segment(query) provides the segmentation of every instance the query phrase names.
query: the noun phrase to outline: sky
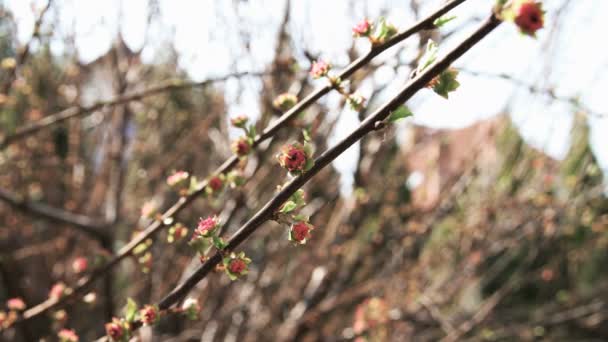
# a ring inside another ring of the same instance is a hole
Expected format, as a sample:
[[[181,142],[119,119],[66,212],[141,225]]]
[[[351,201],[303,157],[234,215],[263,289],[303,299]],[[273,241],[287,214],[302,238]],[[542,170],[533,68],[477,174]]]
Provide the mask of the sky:
[[[163,56],[163,48],[172,43],[179,54],[179,64],[195,81],[236,71],[259,70],[272,60],[277,29],[282,19],[286,0],[215,1],[211,0],[158,0],[157,12],[150,13],[147,0],[56,0],[51,18],[58,18],[56,30],[59,36],[52,44],[53,51],[60,55],[66,48],[60,37],[74,35],[81,62],[91,61],[108,51],[119,30],[131,49],[142,49],[144,61],[153,63]],[[608,0],[569,0],[545,0],[546,28],[540,31],[536,40],[520,35],[513,25],[503,25],[453,65],[462,69],[493,74],[504,73],[529,85],[542,89],[553,89],[555,95],[561,97],[575,97],[588,109],[592,148],[602,168],[608,173],[608,119],[597,116],[608,116],[608,95],[608,49],[603,48],[601,32],[608,32],[608,21],[604,19],[608,10]],[[446,100],[428,91],[422,91],[408,103],[416,117],[401,125],[416,124],[439,128],[460,128],[508,110],[527,143],[557,159],[564,158],[570,146],[569,136],[574,114],[578,109],[571,104],[554,100],[548,96],[533,94],[509,81],[495,77],[474,76],[463,71],[458,78],[462,86]],[[346,52],[352,41],[351,27],[363,17],[376,18],[382,14],[399,28],[406,28],[415,19],[405,0],[354,1],[344,0],[296,0],[292,2],[290,29],[296,47],[308,49],[337,65],[346,65],[349,61]],[[458,17],[441,30],[456,32],[440,44],[440,54],[457,44],[478,25],[478,19],[486,15],[492,1],[482,0],[469,0],[451,12]],[[260,80],[229,81],[225,86],[228,99],[233,98],[228,110],[234,114],[246,113],[254,117],[259,115],[258,93],[261,88]],[[364,82],[359,90],[364,95],[369,95],[374,87],[387,86],[381,98],[387,99],[403,85],[411,70],[401,66],[395,74],[394,68],[380,68],[372,78]],[[30,4],[40,7],[45,1],[4,0],[18,21],[18,38],[22,43],[30,39],[34,19]],[[358,125],[357,116],[347,109],[338,108],[339,95],[331,94],[320,100],[334,110],[329,115],[340,115],[336,132],[330,139],[331,145]],[[347,192],[359,152],[356,144],[333,164],[343,175],[343,189]],[[411,39],[377,57],[378,61],[391,63],[396,55],[405,62],[416,52],[418,41]],[[421,1],[420,14],[424,16],[437,8],[441,0]],[[252,39],[249,52],[242,47],[243,36]],[[361,40],[356,46],[362,54],[369,46]],[[308,67],[304,55],[296,56],[304,69]],[[147,19],[152,14],[157,15],[149,28]],[[559,25],[554,25],[559,14]],[[389,7],[388,13],[380,12]]]

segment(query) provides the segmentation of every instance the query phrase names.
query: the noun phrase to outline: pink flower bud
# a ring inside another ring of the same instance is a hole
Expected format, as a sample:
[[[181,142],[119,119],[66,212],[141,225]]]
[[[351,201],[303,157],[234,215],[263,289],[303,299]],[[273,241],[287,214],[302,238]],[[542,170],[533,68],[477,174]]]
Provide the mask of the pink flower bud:
[[[188,232],[188,228],[187,228],[180,223],[176,223],[176,224],[169,228],[168,234],[168,238],[167,239],[169,243],[173,243],[174,241],[178,241],[182,239],[187,236]]]
[[[223,180],[218,176],[214,176],[210,178],[208,182],[208,185],[213,192],[216,192],[222,189],[223,185]]]
[[[239,275],[248,268],[244,261],[239,259],[235,259],[230,262],[228,268],[230,272],[234,274]]]
[[[290,240],[295,242],[299,244],[305,244],[310,237],[310,233],[315,227],[306,222],[301,221],[294,224],[290,227]]]
[[[157,321],[158,317],[158,310],[155,306],[147,305],[145,307],[140,310],[140,314],[141,320],[144,325],[151,325],[155,323]]]
[[[232,253],[223,259],[223,265],[227,274],[231,280],[235,280],[240,276],[244,275],[248,273],[248,264],[252,261],[245,256],[244,252],[238,254]]]
[[[240,115],[231,119],[231,123],[234,127],[241,128],[245,128],[247,124],[248,120],[248,117],[244,115]]]
[[[372,30],[373,25],[372,24],[368,19],[365,19],[360,22],[354,26],[352,30],[355,37],[364,37],[369,36]]]
[[[219,217],[215,216],[209,216],[205,219],[201,218],[196,229],[194,233],[194,237],[208,237],[212,235],[220,225]]]
[[[251,145],[246,137],[242,137],[234,141],[232,145],[232,149],[234,153],[241,157],[248,155],[251,149]]]
[[[51,289],[49,293],[49,298],[55,299],[57,300],[61,298],[65,294],[66,288],[65,284],[61,282],[57,282],[59,283],[54,284]]]
[[[105,328],[107,336],[109,337],[111,341],[120,341],[124,334],[125,333],[124,328],[121,321],[117,318],[113,318],[112,322],[108,323],[105,324]]]
[[[189,177],[189,173],[184,171],[177,171],[171,175],[167,178],[167,184],[171,187],[175,187],[184,185],[184,184]]]
[[[284,111],[286,111],[290,109],[297,104],[298,100],[297,96],[288,93],[284,93],[277,96],[273,102],[273,106],[277,109]]]
[[[319,61],[314,61],[311,68],[310,73],[313,78],[316,79],[326,76],[331,68],[331,65],[322,60],[317,60]]]
[[[529,35],[534,36],[535,32],[540,29],[544,27],[544,14],[542,8],[541,3],[530,0],[523,0],[515,4],[514,10],[515,14],[515,18],[514,20],[516,24],[522,32]]]
[[[88,266],[88,262],[86,258],[82,257],[79,257],[75,259],[72,264],[73,271],[78,274],[86,271]]]
[[[59,331],[58,335],[57,335],[60,341],[61,342],[78,342],[79,338],[77,334],[76,334],[74,330],[67,329],[63,329]]]
[[[280,165],[286,169],[291,172],[298,172],[304,170],[307,162],[308,157],[302,145],[298,143],[290,143],[292,144],[285,145],[277,157]]]
[[[15,298],[8,299],[7,304],[6,304],[9,310],[20,311],[21,311],[25,310],[26,306],[25,302],[20,298],[19,297],[15,297]]]

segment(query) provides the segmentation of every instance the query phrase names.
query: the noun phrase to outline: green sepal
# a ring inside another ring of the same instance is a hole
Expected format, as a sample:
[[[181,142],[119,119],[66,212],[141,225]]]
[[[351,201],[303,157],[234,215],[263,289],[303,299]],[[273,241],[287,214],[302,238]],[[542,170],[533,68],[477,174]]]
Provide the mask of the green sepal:
[[[226,242],[220,237],[213,235],[212,238],[212,242],[216,249],[221,250],[223,250],[226,246]]]

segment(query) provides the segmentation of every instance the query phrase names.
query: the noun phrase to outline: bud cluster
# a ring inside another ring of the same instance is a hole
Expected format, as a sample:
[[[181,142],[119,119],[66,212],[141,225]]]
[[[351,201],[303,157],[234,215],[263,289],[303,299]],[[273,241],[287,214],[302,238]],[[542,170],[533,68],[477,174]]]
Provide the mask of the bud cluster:
[[[233,127],[242,129],[244,131],[245,135],[232,142],[231,148],[234,153],[240,158],[244,158],[250,153],[256,137],[256,133],[255,124],[248,125],[249,119],[244,115],[240,115],[231,119],[231,123]]]
[[[378,45],[384,43],[397,34],[398,30],[394,25],[387,22],[384,18],[380,18],[377,22],[377,25],[368,19],[364,19],[358,23],[352,28],[353,36],[359,38],[367,38],[374,45]]]

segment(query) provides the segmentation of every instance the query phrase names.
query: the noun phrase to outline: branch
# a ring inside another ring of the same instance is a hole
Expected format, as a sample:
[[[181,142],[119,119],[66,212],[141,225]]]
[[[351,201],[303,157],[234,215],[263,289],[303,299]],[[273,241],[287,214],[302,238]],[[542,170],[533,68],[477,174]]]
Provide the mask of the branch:
[[[160,93],[169,91],[209,86],[214,83],[226,81],[231,78],[239,78],[249,76],[262,76],[266,74],[265,72],[239,72],[215,78],[210,78],[206,80],[198,82],[185,82],[178,80],[173,80],[167,81],[160,85],[152,87],[147,89],[116,97],[106,101],[101,101],[89,106],[82,106],[76,105],[47,116],[39,120],[26,125],[18,129],[12,134],[0,139],[0,150],[5,148],[16,141],[44,129],[56,124],[72,118],[84,116],[105,108],[111,107],[142,99]]]
[[[314,176],[365,135],[376,130],[376,124],[387,118],[392,111],[411,98],[416,92],[425,87],[434,77],[438,75],[499,25],[501,21],[492,14],[473,34],[446,55],[406,84],[395,97],[378,109],[362,122],[360,126],[337,144],[317,158],[313,167],[305,173],[293,179],[259,211],[231,237],[224,251],[232,251],[242,243],[264,223],[269,220],[284,202],[294,193]],[[158,303],[160,309],[165,311],[180,300],[222,261],[222,256],[221,252],[217,252],[200,266],[193,274]],[[131,326],[136,330],[142,323],[138,321]]]
[[[0,189],[0,200],[5,202],[20,211],[38,216],[45,219],[61,223],[68,224],[97,240],[101,242],[106,241],[108,237],[108,233],[105,229],[108,227],[108,223],[95,220],[87,216],[73,213],[46,204],[27,201],[15,194],[2,189]]]
[[[155,221],[134,239],[125,245],[111,260],[89,275],[79,280],[71,295],[65,296],[58,300],[50,298],[43,302],[25,311],[18,322],[26,321],[62,304],[82,293],[97,279],[101,277],[124,259],[129,256],[137,245],[152,237],[164,227],[164,221],[173,217],[187,207],[199,196],[205,193],[207,183],[203,182],[200,189],[187,196],[181,198],[161,216],[159,220]],[[409,28],[395,36],[382,45],[375,46],[366,54],[354,61],[337,76],[343,80],[350,76],[379,54],[422,30],[434,28],[433,21],[467,0],[452,0],[423,20],[419,21]],[[309,95],[289,110],[257,136],[251,147],[254,148],[271,137],[281,128],[324,95],[330,92],[333,88],[328,84]],[[235,154],[215,170],[213,174],[225,173],[231,170],[238,164],[239,158]],[[298,189],[287,187],[293,191]]]
[[[39,15],[34,24],[33,35],[23,48],[21,52],[18,54],[15,67],[10,69],[8,72],[8,76],[1,88],[0,93],[1,94],[9,95],[8,94],[16,77],[18,68],[24,64],[28,57],[31,45],[34,39],[39,38],[40,34],[40,29],[44,17],[50,7],[53,0],[49,0],[46,5],[41,11]]]

